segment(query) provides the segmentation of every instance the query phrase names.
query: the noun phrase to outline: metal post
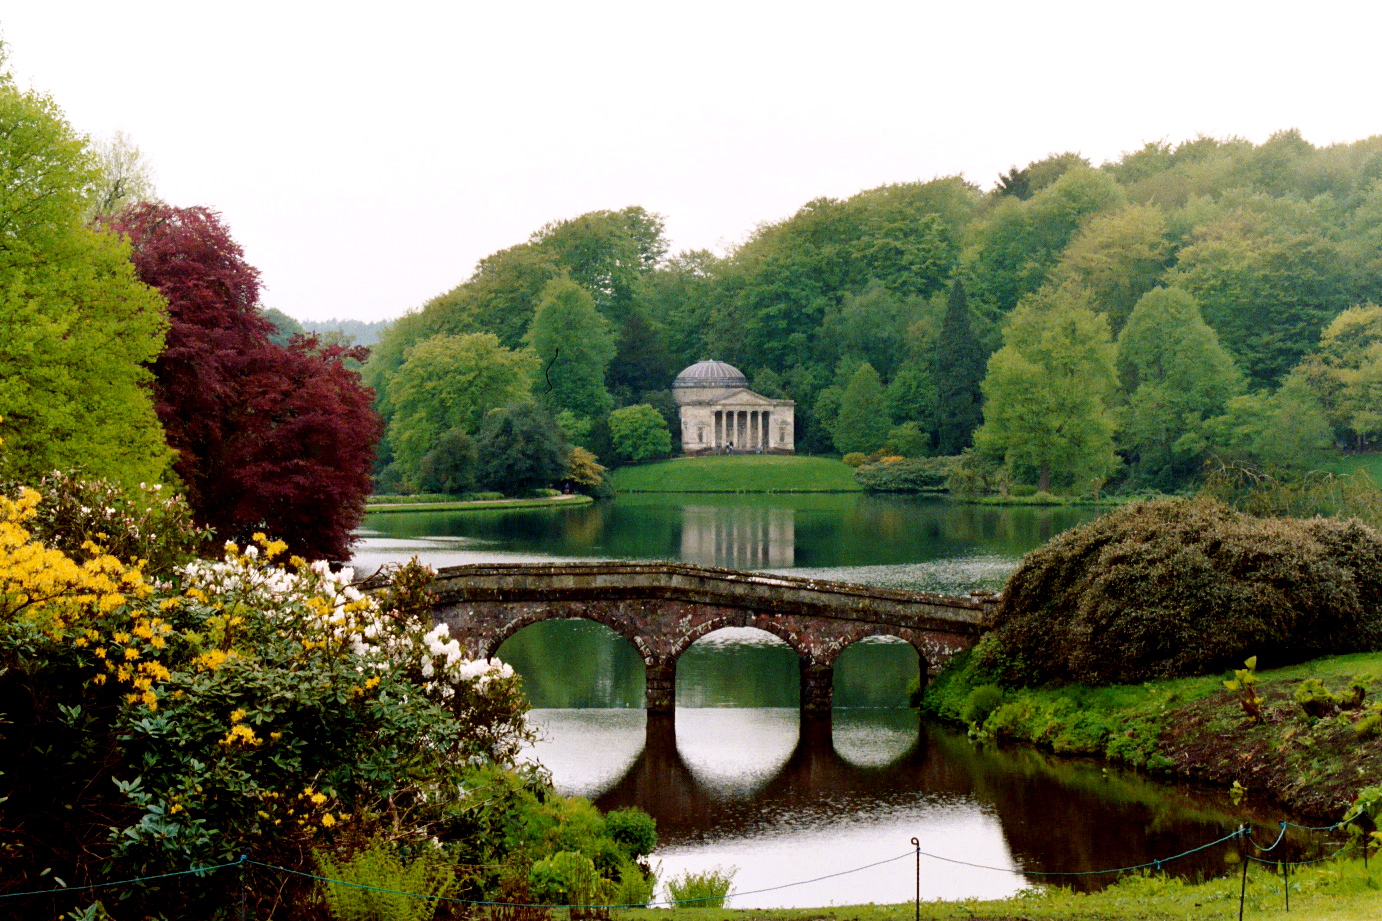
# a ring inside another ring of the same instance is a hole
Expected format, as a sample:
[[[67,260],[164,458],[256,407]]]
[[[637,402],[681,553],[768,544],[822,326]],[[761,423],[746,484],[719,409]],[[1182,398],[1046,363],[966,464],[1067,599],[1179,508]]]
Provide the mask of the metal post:
[[[1284,861],[1282,865],[1283,869],[1283,874],[1285,882],[1285,911],[1289,913],[1290,908],[1289,903],[1290,883],[1289,879],[1290,873],[1290,862]]]
[[[1248,865],[1248,842],[1247,838],[1248,826],[1245,824],[1240,826],[1239,831],[1242,842],[1241,847],[1242,877],[1241,877],[1240,900],[1239,921],[1243,921],[1244,906]]]
[[[916,910],[916,921],[920,921],[920,902],[921,882],[920,859],[921,854],[919,846],[919,839],[914,837],[910,840],[916,850],[916,898],[915,902]]]
[[[241,896],[239,910],[239,921],[246,921],[247,915],[247,902],[248,890],[245,872],[247,859],[247,855],[242,855],[240,865]]]

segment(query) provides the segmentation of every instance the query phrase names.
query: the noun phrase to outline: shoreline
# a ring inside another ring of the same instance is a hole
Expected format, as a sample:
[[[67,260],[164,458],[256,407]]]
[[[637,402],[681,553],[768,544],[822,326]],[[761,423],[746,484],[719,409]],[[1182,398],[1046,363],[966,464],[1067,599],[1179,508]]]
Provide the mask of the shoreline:
[[[595,501],[592,497],[581,494],[572,494],[547,497],[524,499],[468,500],[442,500],[438,501],[366,503],[365,514],[397,512],[430,511],[476,511],[562,507],[575,507],[590,504]]]

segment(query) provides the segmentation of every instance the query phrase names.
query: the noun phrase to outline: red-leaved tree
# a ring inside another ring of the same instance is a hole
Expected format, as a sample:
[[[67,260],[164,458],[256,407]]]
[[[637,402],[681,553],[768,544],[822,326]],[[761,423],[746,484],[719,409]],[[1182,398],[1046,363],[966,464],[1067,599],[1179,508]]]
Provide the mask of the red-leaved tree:
[[[309,558],[345,558],[371,488],[370,472],[383,423],[371,406],[373,394],[344,360],[365,358],[366,350],[322,345],[316,337],[297,337],[284,347],[269,340],[274,326],[259,313],[259,277],[214,211],[144,202],[131,206],[109,223],[131,238],[135,268],[143,282],[159,289],[168,302],[171,322],[164,351],[154,364],[157,410],[171,447],[179,453],[175,466],[199,521],[215,529],[219,537],[243,541],[258,530],[287,541],[294,552]]]

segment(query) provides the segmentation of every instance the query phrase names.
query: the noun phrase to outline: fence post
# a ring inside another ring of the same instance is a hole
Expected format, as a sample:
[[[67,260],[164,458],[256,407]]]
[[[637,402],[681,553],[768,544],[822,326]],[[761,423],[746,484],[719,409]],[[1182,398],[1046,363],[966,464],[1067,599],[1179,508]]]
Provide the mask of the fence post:
[[[919,846],[919,838],[913,837],[910,842],[915,846],[916,856],[916,895],[915,899],[916,917],[916,921],[920,921],[920,898],[921,882],[920,859],[921,854]]]
[[[242,854],[240,860],[240,880],[241,886],[239,912],[239,921],[246,921],[247,915],[247,902],[248,890],[246,878],[246,871],[247,855]]]
[[[1239,921],[1243,921],[1248,865],[1248,850],[1249,846],[1247,837],[1249,826],[1245,823],[1239,827],[1241,843],[1240,851],[1241,855],[1242,871],[1240,893]]]

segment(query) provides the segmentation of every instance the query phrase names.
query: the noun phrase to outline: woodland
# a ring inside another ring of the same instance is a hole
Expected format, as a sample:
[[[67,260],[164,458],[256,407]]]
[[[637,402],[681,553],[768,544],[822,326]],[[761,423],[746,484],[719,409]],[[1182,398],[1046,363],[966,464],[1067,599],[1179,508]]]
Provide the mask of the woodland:
[[[1030,487],[1079,495],[1105,490],[1174,491],[1194,484],[1209,457],[1270,469],[1305,469],[1337,449],[1366,450],[1382,429],[1377,390],[1382,383],[1382,276],[1377,273],[1382,226],[1382,137],[1318,148],[1288,129],[1259,144],[1233,138],[1150,143],[1102,165],[1068,152],[1010,169],[987,192],[960,175],[884,186],[841,200],[817,198],[784,220],[763,224],[729,253],[669,252],[661,217],[636,206],[551,222],[522,242],[482,259],[470,277],[384,329],[363,372],[386,424],[378,471],[383,489],[418,488],[418,461],[444,431],[475,435],[480,415],[526,389],[540,395],[566,438],[611,464],[626,461],[608,427],[611,411],[635,405],[654,407],[674,434],[677,422],[668,386],[679,369],[709,356],[741,366],[757,393],[795,400],[799,452],[887,457],[958,456],[958,480],[981,492]],[[443,397],[448,381],[467,380],[465,401]]]

